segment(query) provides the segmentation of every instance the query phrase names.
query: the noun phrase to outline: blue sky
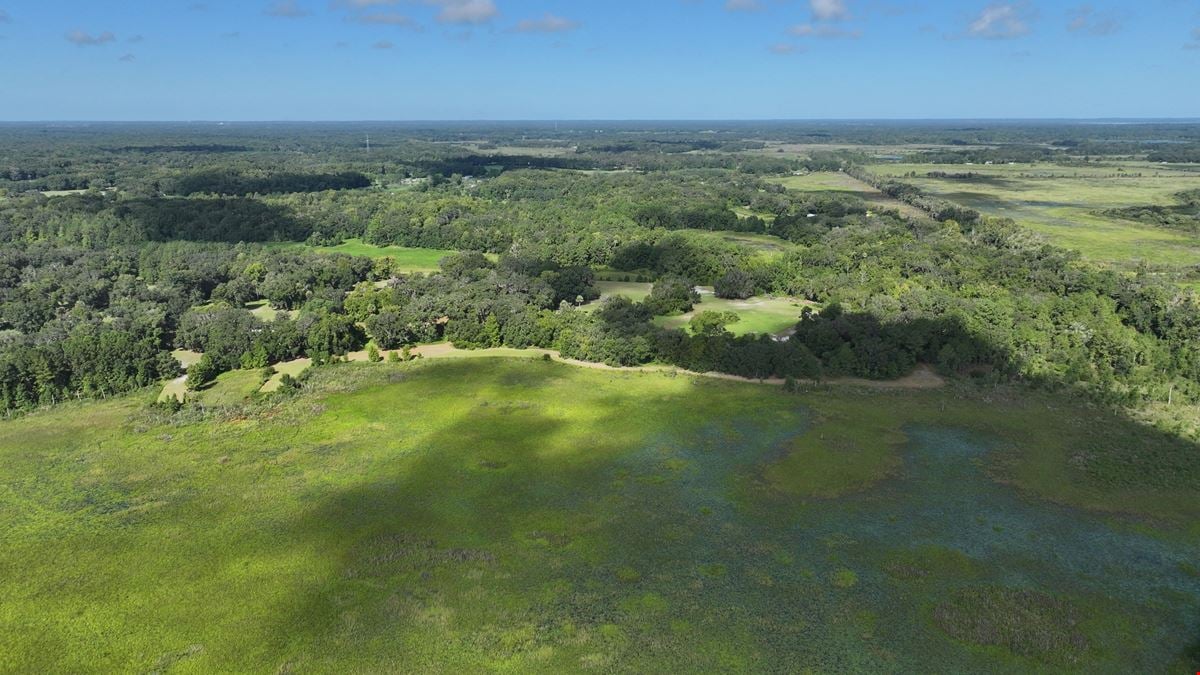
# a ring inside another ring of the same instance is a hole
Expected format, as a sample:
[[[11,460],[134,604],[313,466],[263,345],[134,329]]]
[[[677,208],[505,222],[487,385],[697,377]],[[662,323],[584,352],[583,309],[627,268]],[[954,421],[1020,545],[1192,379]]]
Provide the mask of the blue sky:
[[[1200,0],[1080,1],[1032,0],[464,0],[173,0],[0,0],[0,120],[320,120],[989,118],[1200,117]]]

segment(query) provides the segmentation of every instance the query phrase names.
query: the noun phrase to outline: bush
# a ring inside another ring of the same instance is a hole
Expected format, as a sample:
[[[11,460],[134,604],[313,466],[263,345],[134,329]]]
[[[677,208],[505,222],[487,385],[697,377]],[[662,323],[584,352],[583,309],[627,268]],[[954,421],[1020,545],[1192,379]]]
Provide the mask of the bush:
[[[747,299],[755,294],[755,283],[753,277],[748,273],[739,269],[731,269],[715,282],[714,289],[716,297],[724,299]]]
[[[219,368],[211,357],[205,354],[199,361],[188,368],[188,374],[186,382],[187,389],[196,390],[216,378],[221,372]]]

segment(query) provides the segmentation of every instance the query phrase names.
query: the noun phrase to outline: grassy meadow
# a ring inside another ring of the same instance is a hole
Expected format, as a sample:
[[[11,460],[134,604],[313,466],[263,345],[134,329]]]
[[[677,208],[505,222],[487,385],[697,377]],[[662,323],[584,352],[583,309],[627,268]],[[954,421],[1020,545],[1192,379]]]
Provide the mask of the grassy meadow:
[[[994,216],[1007,217],[1044,235],[1052,242],[1074,250],[1097,262],[1127,265],[1140,261],[1168,266],[1188,266],[1200,264],[1200,239],[1178,231],[1104,215],[1103,210],[1140,205],[1175,205],[1174,194],[1200,187],[1200,171],[1139,162],[1078,167],[1047,165],[961,165],[887,164],[868,167],[875,174],[903,177],[914,171],[916,178],[902,178],[927,192]],[[928,172],[976,173],[973,179],[930,178]]]
[[[534,360],[483,358],[394,364],[345,364],[314,369],[304,392],[206,414],[189,408],[172,416],[146,408],[150,393],[45,411],[0,423],[0,672],[476,672],[652,671],[796,672],[1189,672],[1195,670],[1200,632],[1199,462],[1196,448],[1098,411],[1022,390],[870,392],[845,387],[788,395],[778,388],[672,375],[599,371]]]
[[[894,210],[911,217],[923,218],[928,217],[919,209],[883,194],[871,186],[847,174],[839,172],[814,172],[808,174],[769,179],[791,190],[799,192],[828,192],[843,193],[857,197],[879,208]]]
[[[396,246],[379,246],[367,243],[357,239],[349,239],[338,246],[310,246],[302,244],[284,244],[276,245],[284,248],[301,247],[323,253],[338,253],[347,255],[367,257],[374,259],[391,258],[395,260],[397,271],[410,273],[438,271],[440,260],[455,253],[456,251],[424,248],[415,248]]]
[[[721,299],[712,294],[712,288],[705,288],[701,295],[701,300],[692,311],[684,314],[656,318],[656,323],[667,328],[681,328],[690,331],[689,322],[698,313],[706,311],[732,312],[738,315],[740,320],[736,323],[726,326],[727,330],[735,335],[758,334],[781,335],[789,333],[799,321],[803,308],[812,304],[794,298],[758,296],[743,300]]]

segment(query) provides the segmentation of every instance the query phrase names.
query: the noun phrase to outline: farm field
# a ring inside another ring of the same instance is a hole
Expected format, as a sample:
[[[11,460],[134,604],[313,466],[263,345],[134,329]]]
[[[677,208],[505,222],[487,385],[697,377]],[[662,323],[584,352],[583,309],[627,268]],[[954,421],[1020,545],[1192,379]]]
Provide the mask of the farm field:
[[[1144,163],[1142,161],[1100,166],[1070,167],[1047,165],[971,165],[887,164],[868,167],[875,174],[896,176],[932,194],[978,210],[992,216],[1007,217],[1046,236],[1052,242],[1077,251],[1094,261],[1128,266],[1139,261],[1168,266],[1188,266],[1200,263],[1200,239],[1184,233],[1103,215],[1100,210],[1142,205],[1173,205],[1175,193],[1200,188],[1200,171]],[[928,172],[973,173],[979,176],[970,179],[930,178]],[[905,177],[914,171],[917,177]]]
[[[597,371],[535,360],[481,358],[401,364],[346,364],[315,370],[304,393],[268,404],[176,419],[145,410],[143,394],[35,413],[0,426],[0,568],[24,572],[0,575],[0,671],[180,671],[562,671],[589,669],[682,672],[720,664],[723,671],[996,671],[1165,672],[1186,669],[1198,635],[1200,508],[1178,478],[1199,471],[1193,447],[1082,406],[1023,390],[971,395],[968,390],[881,392],[824,388],[789,396],[777,388],[670,375]]]

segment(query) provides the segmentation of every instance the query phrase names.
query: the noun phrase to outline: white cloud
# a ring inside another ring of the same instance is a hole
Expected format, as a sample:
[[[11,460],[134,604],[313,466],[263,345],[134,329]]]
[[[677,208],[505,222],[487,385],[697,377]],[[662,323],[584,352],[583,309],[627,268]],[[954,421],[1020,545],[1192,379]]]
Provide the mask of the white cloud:
[[[1120,29],[1120,22],[1113,16],[1097,12],[1091,5],[1085,4],[1068,11],[1069,20],[1068,30],[1074,33],[1097,36],[1109,35],[1116,32]]]
[[[116,41],[116,35],[110,31],[106,31],[94,36],[86,32],[78,30],[74,30],[65,35],[66,40],[78,46],[96,46]]]
[[[394,43],[385,39],[380,41],[376,42],[372,45],[372,48],[377,49],[385,50],[394,48]]]
[[[330,4],[331,9],[338,9],[342,8],[349,9],[363,9],[381,6],[390,6],[398,4],[398,0],[333,0]]]
[[[536,19],[526,19],[521,21],[512,29],[516,32],[527,33],[557,33],[568,32],[576,29],[580,26],[579,22],[547,13],[543,17]]]
[[[0,9],[0,23],[11,23],[11,16],[4,10]]]
[[[790,27],[787,31],[792,35],[798,37],[809,37],[829,39],[859,39],[862,35],[860,30],[847,30],[834,26],[822,24],[798,24]]]
[[[425,4],[441,8],[436,18],[440,23],[455,24],[480,24],[489,22],[498,15],[499,11],[493,0],[424,0]]]
[[[1030,15],[1024,3],[1016,4],[997,3],[990,5],[983,10],[981,14],[968,25],[967,35],[971,37],[990,39],[1010,39],[1024,36],[1030,32],[1028,21]]]
[[[416,21],[407,16],[396,13],[373,13],[351,18],[347,20],[352,20],[358,23],[377,25],[387,25],[415,29],[419,27]]]
[[[136,61],[136,57],[131,53],[127,53],[123,55],[117,59],[121,62],[125,62],[127,63]]]
[[[296,3],[296,0],[278,0],[268,6],[264,11],[266,15],[280,18],[299,18],[307,16],[311,13]]]
[[[845,0],[810,0],[810,4],[813,15],[818,21],[831,21],[844,20],[849,18],[849,11],[847,6]]]

